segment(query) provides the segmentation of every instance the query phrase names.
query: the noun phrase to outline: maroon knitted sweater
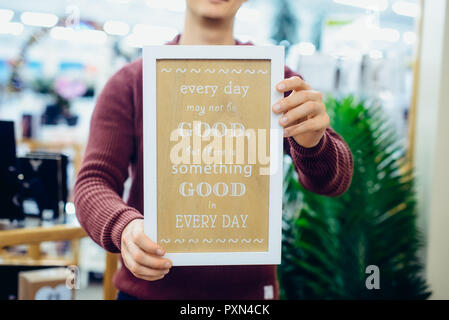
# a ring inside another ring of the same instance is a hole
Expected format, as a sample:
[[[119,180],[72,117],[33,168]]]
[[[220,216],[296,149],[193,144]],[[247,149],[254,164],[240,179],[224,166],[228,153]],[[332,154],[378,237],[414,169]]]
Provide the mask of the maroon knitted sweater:
[[[75,185],[75,202],[77,216],[82,226],[96,243],[111,252],[120,252],[121,238],[122,231],[131,220],[143,218],[143,185],[142,60],[138,59],[118,71],[108,82],[99,97],[91,120],[90,135],[81,169]],[[276,266],[270,265],[244,266],[210,266],[172,267],[171,271],[161,280],[151,282],[135,278],[126,267],[122,266],[114,278],[114,283],[119,290],[141,299],[263,299],[267,297],[266,292],[274,291],[274,298],[279,298],[279,289],[276,274]],[[324,136],[317,146],[307,149],[299,145],[291,138],[283,140],[285,152],[291,155],[299,176],[300,183],[306,188],[317,193],[330,196],[340,195],[350,186],[353,164],[351,152],[343,140],[331,129],[327,129]],[[128,201],[124,202],[122,198],[124,183],[129,174],[133,178]],[[295,75],[290,69],[285,68],[285,78]],[[173,41],[168,44],[178,44],[179,35]]]

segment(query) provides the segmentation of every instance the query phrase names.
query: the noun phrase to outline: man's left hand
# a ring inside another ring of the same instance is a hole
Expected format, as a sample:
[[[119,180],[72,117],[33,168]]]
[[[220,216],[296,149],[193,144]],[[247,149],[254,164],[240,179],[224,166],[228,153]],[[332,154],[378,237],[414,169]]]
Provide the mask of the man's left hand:
[[[306,148],[311,148],[317,145],[320,141],[329,125],[329,117],[322,99],[322,93],[312,90],[310,86],[303,80],[299,77],[295,76],[281,81],[276,87],[279,92],[284,92],[293,91],[288,97],[282,99],[273,105],[273,112],[282,115],[279,121],[284,130],[284,137],[293,137],[298,144]]]

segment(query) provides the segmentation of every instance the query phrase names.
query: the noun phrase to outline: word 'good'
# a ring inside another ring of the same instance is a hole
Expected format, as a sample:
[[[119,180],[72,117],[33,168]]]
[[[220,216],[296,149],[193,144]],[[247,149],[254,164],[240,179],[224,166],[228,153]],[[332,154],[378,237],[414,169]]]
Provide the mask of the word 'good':
[[[202,182],[198,184],[194,187],[192,183],[186,182],[180,183],[179,190],[180,194],[185,197],[192,197],[195,193],[202,197],[208,197],[213,193],[215,196],[220,197],[228,196],[239,197],[243,196],[246,192],[246,188],[245,184],[241,183],[230,183],[230,187],[229,185],[223,182],[219,182],[213,185],[206,182]]]

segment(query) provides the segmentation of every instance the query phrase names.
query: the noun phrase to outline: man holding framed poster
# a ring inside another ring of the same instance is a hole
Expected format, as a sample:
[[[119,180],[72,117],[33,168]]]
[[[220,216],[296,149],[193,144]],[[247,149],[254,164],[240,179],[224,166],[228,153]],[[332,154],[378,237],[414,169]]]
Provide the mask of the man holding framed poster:
[[[283,135],[284,152],[292,156],[300,182],[309,190],[330,196],[340,195],[349,187],[352,175],[352,156],[346,144],[329,126],[329,120],[320,93],[314,91],[297,75],[287,68],[282,68],[283,55],[277,47],[263,48],[243,46],[233,38],[233,21],[243,0],[187,0],[185,28],[169,45],[181,45],[144,49],[144,67],[140,59],[117,72],[110,80],[99,97],[92,119],[90,136],[84,161],[75,187],[75,201],[78,218],[93,240],[109,251],[121,253],[123,265],[114,278],[121,299],[275,299],[279,297],[275,264],[280,262],[281,167],[282,149],[280,131]],[[226,146],[226,141],[237,146],[241,134],[248,142],[247,134],[253,132],[256,149],[244,148],[243,155],[234,147]],[[133,181],[127,203],[122,201],[123,185],[131,165]],[[223,47],[195,47],[218,44]],[[145,232],[143,217],[145,201]]]

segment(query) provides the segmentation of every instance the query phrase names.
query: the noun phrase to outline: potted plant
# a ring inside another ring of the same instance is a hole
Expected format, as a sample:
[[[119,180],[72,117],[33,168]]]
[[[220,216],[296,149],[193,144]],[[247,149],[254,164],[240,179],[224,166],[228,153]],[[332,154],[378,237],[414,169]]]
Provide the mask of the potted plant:
[[[423,276],[423,268],[418,253],[423,244],[421,235],[416,225],[417,210],[413,171],[405,166],[407,162],[403,146],[399,144],[391,125],[385,119],[382,109],[378,106],[368,106],[351,97],[342,100],[330,99],[327,104],[332,126],[347,142],[354,156],[354,173],[351,186],[345,194],[335,199],[314,194],[306,190],[298,183],[295,170],[291,164],[286,166],[284,206],[286,210],[284,221],[283,260],[278,270],[282,297],[286,299],[426,299],[430,294]],[[373,267],[378,269],[378,289],[367,286],[367,280]]]

